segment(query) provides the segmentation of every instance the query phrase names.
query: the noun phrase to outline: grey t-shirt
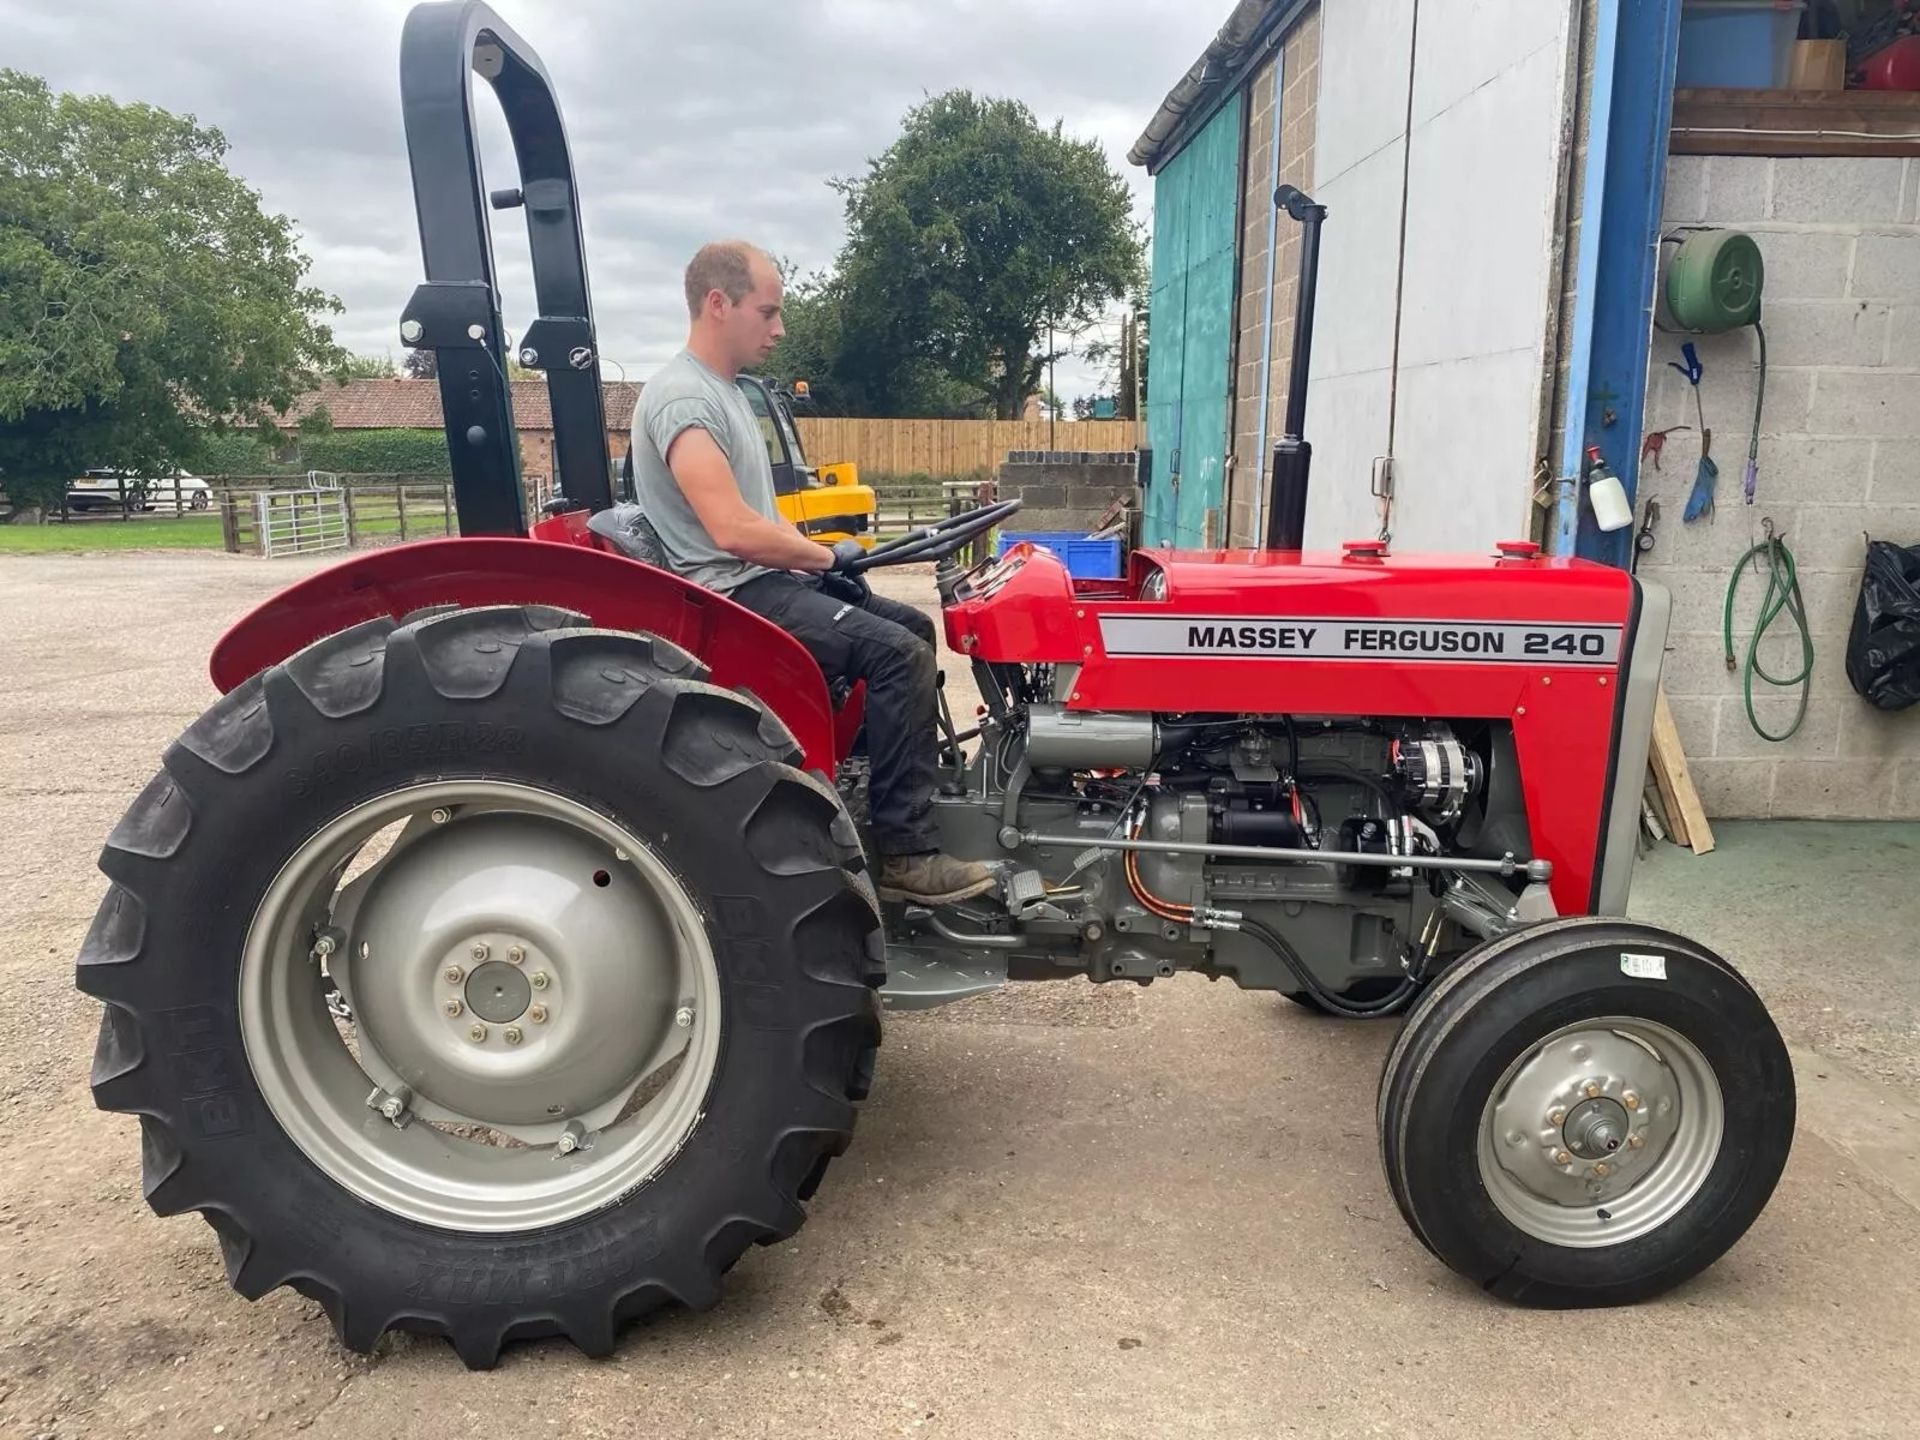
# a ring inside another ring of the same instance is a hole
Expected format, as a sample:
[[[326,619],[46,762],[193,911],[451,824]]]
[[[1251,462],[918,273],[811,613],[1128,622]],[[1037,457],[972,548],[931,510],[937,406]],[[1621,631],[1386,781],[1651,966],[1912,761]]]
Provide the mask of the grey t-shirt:
[[[706,429],[727,458],[746,505],[770,519],[780,523],[766,439],[748,401],[737,385],[716,373],[684,348],[644,385],[632,420],[631,439],[636,500],[658,534],[673,571],[716,591],[727,592],[770,570],[719,548],[687,500],[665,460],[675,439],[691,427]]]

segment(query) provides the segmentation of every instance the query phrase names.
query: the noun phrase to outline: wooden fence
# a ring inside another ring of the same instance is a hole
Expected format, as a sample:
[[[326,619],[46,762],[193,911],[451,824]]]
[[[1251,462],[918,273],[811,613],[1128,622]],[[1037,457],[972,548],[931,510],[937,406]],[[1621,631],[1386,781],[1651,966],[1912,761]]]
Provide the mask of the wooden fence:
[[[1014,450],[1131,451],[1144,443],[1145,424],[1137,421],[1043,421],[941,420],[829,418],[804,416],[797,419],[807,457],[813,465],[849,461],[858,464],[863,476],[923,474],[934,477],[961,477],[980,470],[995,471]]]

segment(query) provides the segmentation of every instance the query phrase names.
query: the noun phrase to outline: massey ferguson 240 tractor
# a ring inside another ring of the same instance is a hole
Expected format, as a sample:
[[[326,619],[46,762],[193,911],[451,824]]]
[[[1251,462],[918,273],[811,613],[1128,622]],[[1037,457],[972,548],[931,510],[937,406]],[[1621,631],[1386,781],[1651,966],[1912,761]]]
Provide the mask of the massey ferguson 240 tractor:
[[[637,533],[612,503],[576,190],[554,93],[535,54],[478,2],[417,7],[403,31],[402,95],[427,275],[401,317],[402,340],[435,349],[462,535],[365,553],[292,585],[227,632],[210,660],[221,699],[181,735],[104,847],[109,889],[79,956],[78,984],[105,1004],[91,1084],[100,1106],[140,1116],[145,1196],[157,1213],[201,1212],[245,1297],[290,1285],[324,1305],[346,1346],[366,1351],[390,1326],[444,1335],[476,1367],[517,1337],[561,1335],[601,1355],[626,1322],[671,1302],[705,1308],[746,1246],[791,1236],[872,1085],[882,1003],[924,1007],[1019,979],[1146,983],[1188,971],[1283,995],[1328,1016],[1403,1016],[1378,1089],[1385,1181],[1424,1246],[1494,1296],[1534,1306],[1608,1306],[1656,1295],[1713,1263],[1756,1219],[1785,1164],[1795,1119],[1790,1062],[1762,1003],[1729,963],[1687,938],[1623,919],[1668,601],[1624,572],[1505,544],[1494,557],[1300,553],[1304,341],[1262,550],[1131,553],[1124,580],[1083,581],[1033,547],[966,570],[951,557],[1014,509],[984,508],[872,549],[865,567],[935,562],[948,648],[971,667],[985,701],[977,726],[944,725],[939,825],[951,853],[1001,862],[998,891],[942,910],[877,905],[862,830],[861,691],[837,695],[797,640],[763,619],[636,557]],[[521,342],[550,383],[563,499],[528,526],[503,370],[501,314],[471,108],[471,73],[492,82],[510,126],[522,178],[491,205],[526,209],[539,312]],[[1315,239],[1322,211],[1290,191],[1280,196]]]

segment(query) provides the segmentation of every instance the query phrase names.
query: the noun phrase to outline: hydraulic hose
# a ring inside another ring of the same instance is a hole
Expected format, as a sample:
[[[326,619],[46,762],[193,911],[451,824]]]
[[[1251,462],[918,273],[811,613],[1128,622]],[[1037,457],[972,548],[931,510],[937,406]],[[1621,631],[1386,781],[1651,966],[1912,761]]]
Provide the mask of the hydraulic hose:
[[[1420,988],[1410,976],[1391,992],[1377,1001],[1355,1002],[1346,1000],[1323,987],[1312,974],[1296,950],[1278,933],[1257,919],[1247,918],[1239,922],[1240,929],[1270,949],[1320,1005],[1337,1014],[1359,1018],[1385,1015],[1402,1008]]]

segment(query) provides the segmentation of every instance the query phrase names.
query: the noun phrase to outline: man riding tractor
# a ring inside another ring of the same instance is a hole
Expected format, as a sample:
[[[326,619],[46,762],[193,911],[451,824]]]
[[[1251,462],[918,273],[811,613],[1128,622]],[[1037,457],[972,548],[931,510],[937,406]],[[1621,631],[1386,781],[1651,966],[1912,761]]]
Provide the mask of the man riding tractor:
[[[881,898],[937,905],[967,900],[994,887],[991,867],[941,854],[932,810],[937,770],[935,633],[931,619],[913,607],[872,593],[862,579],[840,572],[867,552],[857,539],[842,539],[831,547],[809,540],[780,515],[762,429],[735,381],[742,370],[765,360],[782,335],[783,281],[765,253],[741,241],[703,245],[684,272],[690,327],[687,343],[643,388],[632,422],[635,497],[659,542],[667,567],[766,617],[800,640],[831,680],[865,681],[872,830],[883,857],[877,882]]]

